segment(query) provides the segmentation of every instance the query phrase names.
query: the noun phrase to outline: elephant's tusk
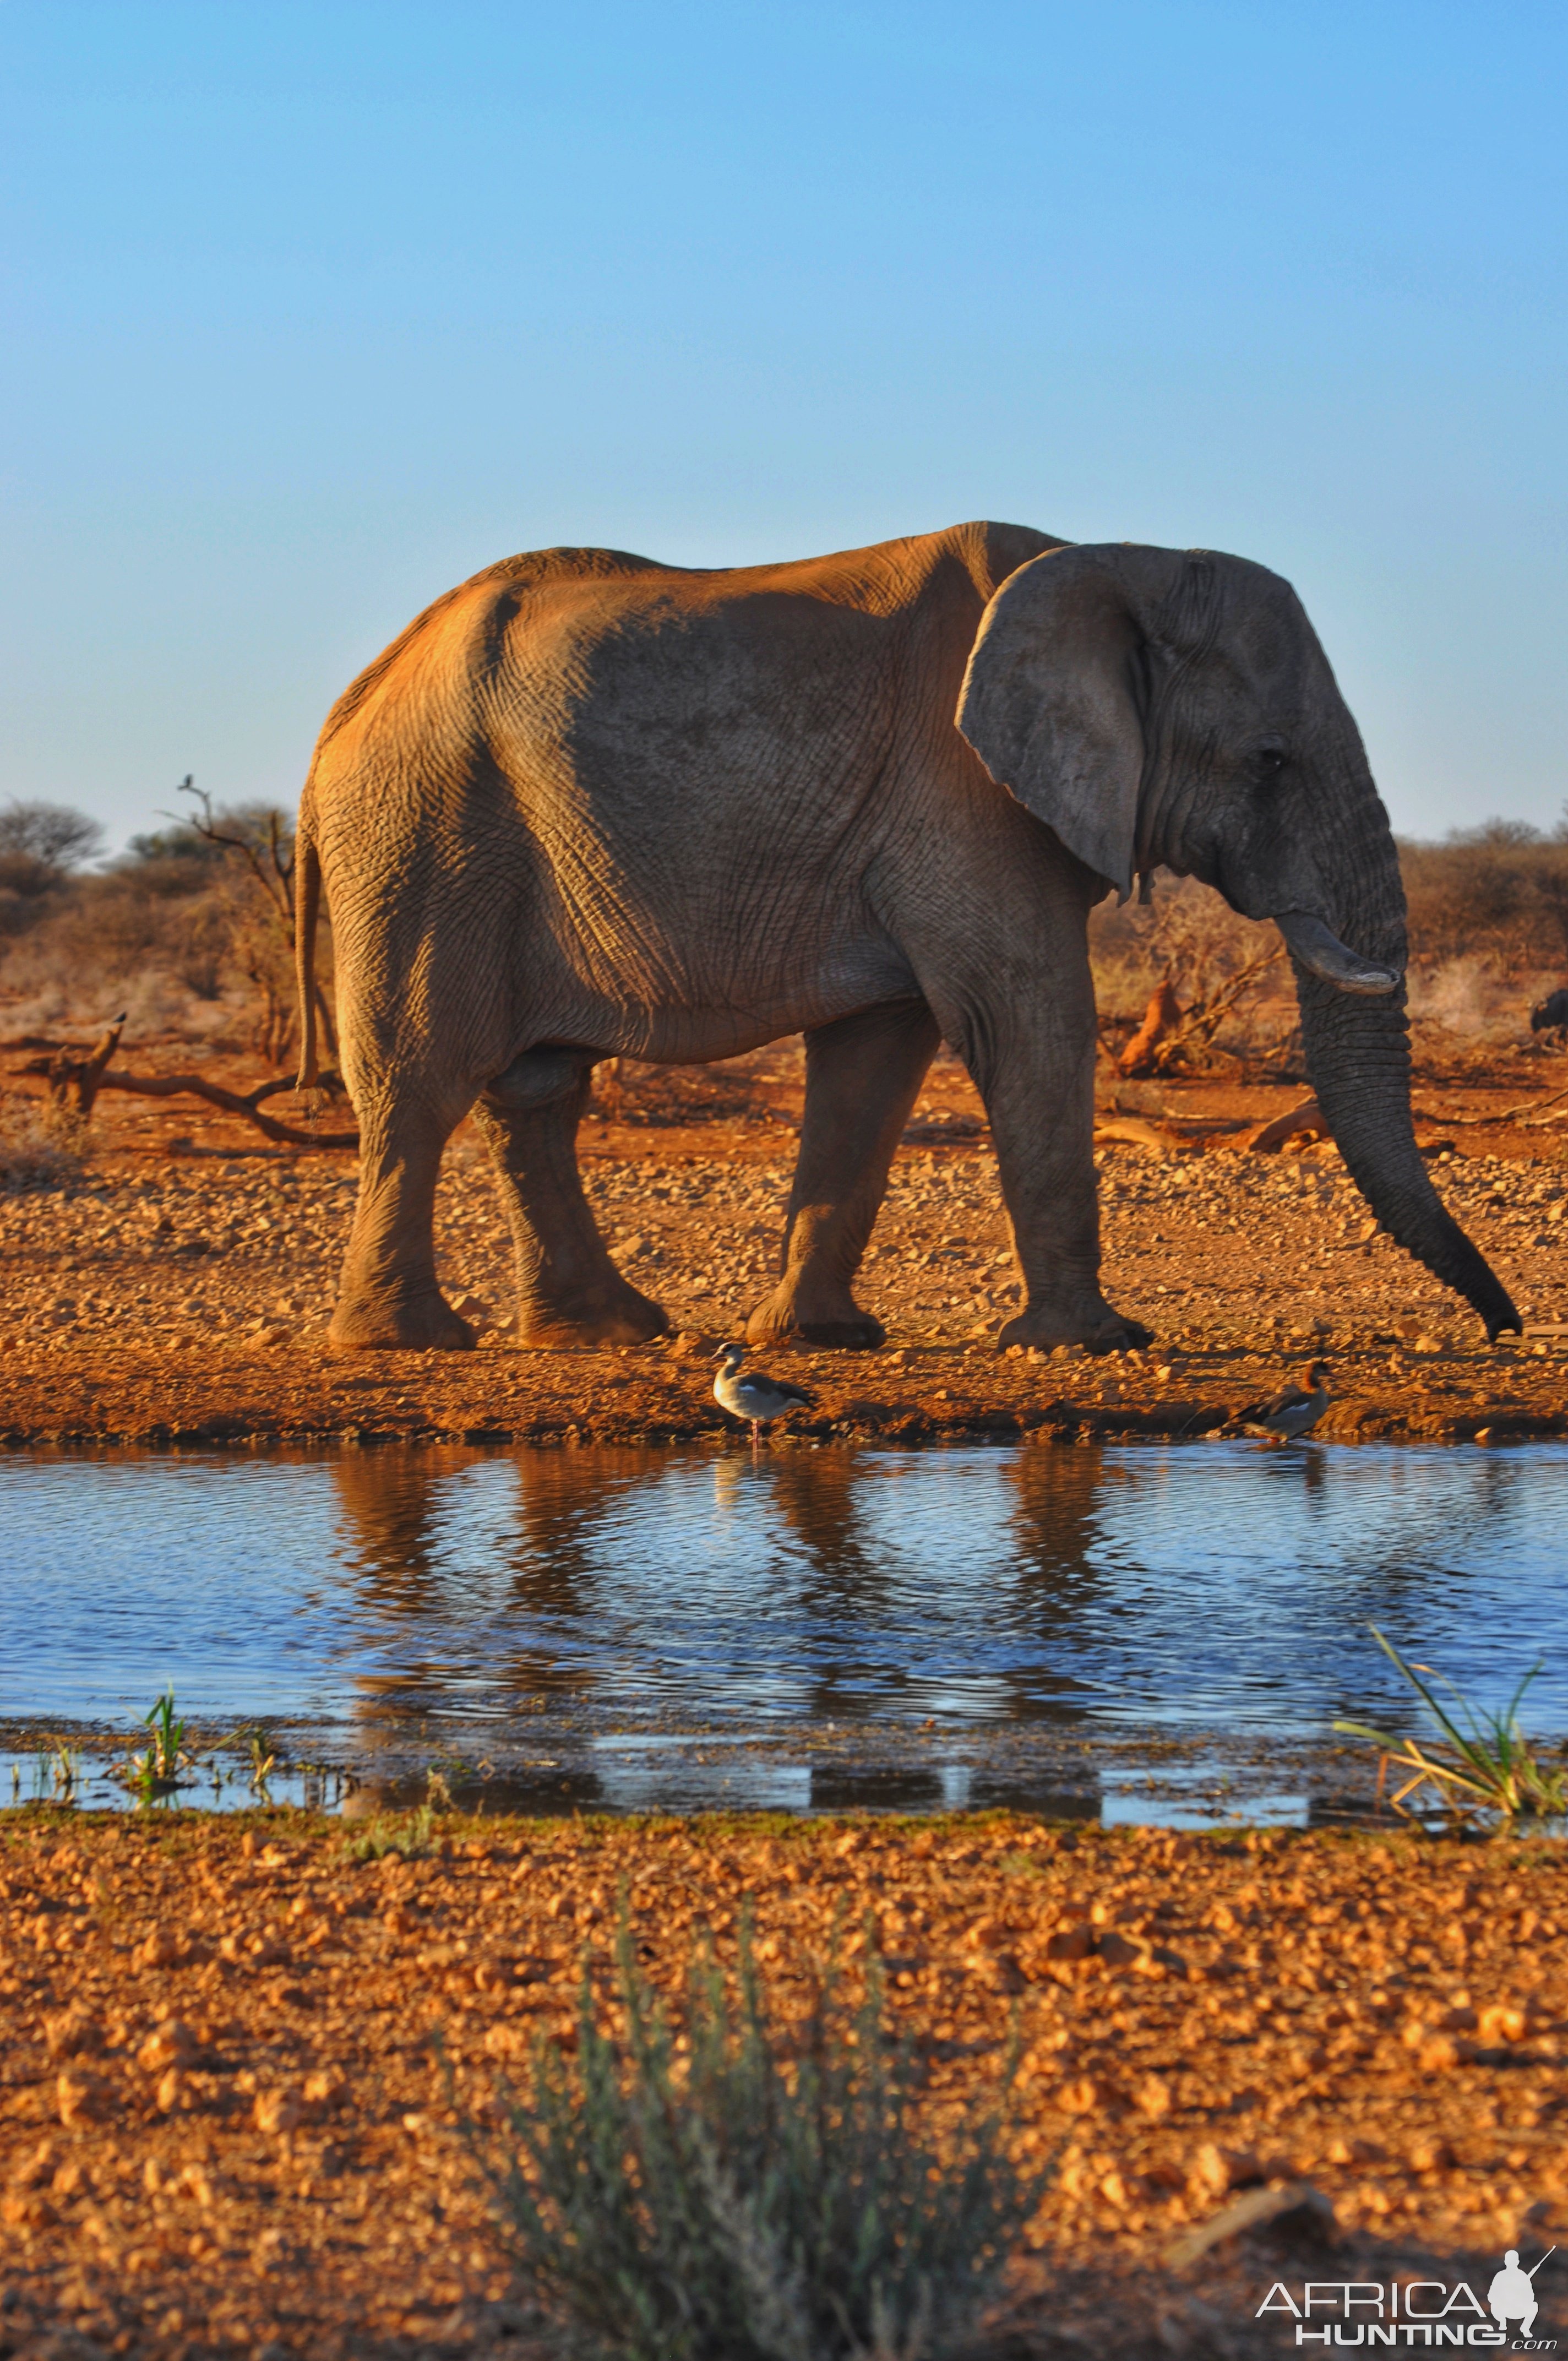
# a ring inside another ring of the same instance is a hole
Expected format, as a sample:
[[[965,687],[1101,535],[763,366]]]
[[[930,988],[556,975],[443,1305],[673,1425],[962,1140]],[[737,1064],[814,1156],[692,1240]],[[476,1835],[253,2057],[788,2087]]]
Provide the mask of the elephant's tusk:
[[[1343,944],[1321,918],[1299,910],[1277,915],[1276,921],[1293,956],[1313,973],[1342,990],[1357,994],[1382,995],[1396,990],[1399,980],[1398,972],[1369,961]]]

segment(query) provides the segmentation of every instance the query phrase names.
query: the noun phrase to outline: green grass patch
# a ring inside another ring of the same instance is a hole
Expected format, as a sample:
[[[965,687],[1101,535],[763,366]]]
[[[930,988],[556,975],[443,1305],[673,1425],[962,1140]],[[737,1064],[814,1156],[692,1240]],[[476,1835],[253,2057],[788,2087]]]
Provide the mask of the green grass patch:
[[[1392,1777],[1409,1773],[1389,1798],[1391,1809],[1403,1813],[1408,1799],[1427,1788],[1449,1816],[1461,1819],[1491,1811],[1507,1820],[1556,1818],[1568,1815],[1568,1769],[1547,1767],[1519,1723],[1518,1709],[1527,1689],[1542,1669],[1540,1661],[1519,1682],[1504,1711],[1489,1715],[1472,1706],[1453,1682],[1430,1666],[1408,1662],[1376,1626],[1368,1626],[1375,1640],[1426,1708],[1439,1735],[1432,1737],[1399,1737],[1359,1722],[1335,1721],[1334,1731],[1364,1740],[1379,1748],[1378,1802]],[[1453,1706],[1446,1705],[1438,1691],[1445,1692]]]

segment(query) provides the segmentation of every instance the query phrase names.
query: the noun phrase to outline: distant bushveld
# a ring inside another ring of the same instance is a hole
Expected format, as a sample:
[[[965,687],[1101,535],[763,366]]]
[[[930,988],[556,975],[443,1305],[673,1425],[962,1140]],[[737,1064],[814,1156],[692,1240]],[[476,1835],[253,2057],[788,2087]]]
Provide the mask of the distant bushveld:
[[[192,813],[133,839],[122,855],[99,859],[103,830],[70,807],[18,800],[0,809],[0,1022],[12,1038],[96,1023],[112,1010],[126,1009],[132,1036],[191,1038],[282,1065],[296,1039],[292,958],[293,817],[262,803],[217,807],[192,789]],[[331,978],[329,927],[317,968]]]
[[[292,816],[260,802],[215,807],[187,782],[188,808],[105,860],[99,825],[71,807],[35,799],[0,807],[0,1025],[10,1038],[55,1036],[126,1008],[133,1037],[193,1039],[282,1067],[297,1039],[292,976]],[[1530,1006],[1568,977],[1568,820],[1552,831],[1495,818],[1436,842],[1402,840],[1400,853],[1409,906],[1410,999],[1418,1057],[1441,1064],[1541,1048],[1529,1025]],[[1091,920],[1091,947],[1107,1049],[1123,1050],[1163,983],[1186,1019],[1184,1036],[1160,1071],[1285,1077],[1299,1067],[1293,987],[1274,928],[1238,918],[1212,889],[1160,873],[1148,903],[1102,903]],[[320,963],[330,996],[330,927]]]

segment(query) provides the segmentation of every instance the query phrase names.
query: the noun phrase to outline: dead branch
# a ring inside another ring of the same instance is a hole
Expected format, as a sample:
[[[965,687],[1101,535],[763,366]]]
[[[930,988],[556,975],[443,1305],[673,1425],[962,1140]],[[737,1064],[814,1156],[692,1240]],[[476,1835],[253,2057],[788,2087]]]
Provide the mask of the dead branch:
[[[1543,1124],[1568,1119],[1568,1108],[1553,1115],[1543,1111],[1557,1107],[1568,1097],[1568,1087],[1545,1098],[1519,1104],[1498,1112],[1442,1114],[1432,1110],[1415,1109],[1427,1119],[1445,1126],[1497,1126],[1519,1119],[1535,1117],[1537,1121],[1520,1121],[1520,1127],[1532,1128]]]
[[[295,860],[292,849],[285,846],[279,812],[268,813],[269,842],[266,859],[250,838],[225,832],[216,823],[209,793],[195,786],[192,774],[187,774],[176,789],[200,804],[202,816],[161,814],[189,827],[205,841],[240,853],[258,887],[269,902],[292,950],[295,941],[293,881]]]
[[[1171,1134],[1139,1117],[1111,1115],[1094,1120],[1093,1137],[1097,1143],[1102,1140],[1135,1144],[1168,1153],[1175,1143]]]
[[[1125,1078],[1132,1079],[1156,1071],[1156,1053],[1182,1018],[1182,1013],[1168,970],[1152,994],[1139,1027],[1116,1059],[1117,1071]]]
[[[85,1054],[65,1048],[32,1060],[16,1071],[43,1075],[49,1082],[50,1096],[58,1106],[68,1108],[84,1121],[90,1117],[96,1094],[104,1085],[104,1074],[126,1022],[125,1011],[113,1020],[92,1049]]]
[[[60,1104],[71,1104],[82,1117],[90,1115],[94,1096],[106,1090],[150,1097],[193,1095],[255,1126],[266,1137],[279,1142],[323,1149],[356,1149],[359,1144],[357,1131],[329,1133],[302,1129],[261,1114],[261,1102],[296,1089],[292,1077],[269,1079],[247,1093],[236,1093],[197,1075],[144,1076],[107,1068],[107,1059],[118,1038],[123,1018],[118,1019],[88,1058],[73,1057],[67,1050],[36,1058],[12,1071],[18,1075],[43,1075],[49,1081],[51,1093]],[[335,1075],[323,1077],[327,1088],[339,1087]],[[90,1086],[82,1079],[91,1074]]]
[[[323,1149],[358,1149],[358,1131],[334,1133],[311,1131],[282,1123],[259,1112],[259,1100],[294,1089],[293,1080],[276,1080],[262,1085],[256,1093],[241,1095],[194,1075],[151,1077],[111,1071],[104,1075],[98,1088],[157,1098],[185,1094],[196,1096],[254,1125],[265,1137],[280,1142]]]
[[[1196,1002],[1152,1051],[1155,1071],[1165,1071],[1185,1049],[1209,1045],[1227,1014],[1265,972],[1288,956],[1282,942],[1245,964],[1231,980],[1205,1000]]]

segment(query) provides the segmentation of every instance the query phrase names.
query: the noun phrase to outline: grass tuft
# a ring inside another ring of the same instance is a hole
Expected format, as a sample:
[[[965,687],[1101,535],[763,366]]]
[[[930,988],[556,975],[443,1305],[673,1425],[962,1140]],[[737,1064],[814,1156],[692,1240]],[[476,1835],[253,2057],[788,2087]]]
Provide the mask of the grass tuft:
[[[145,1752],[131,1758],[119,1773],[125,1784],[147,1799],[170,1790],[180,1784],[180,1772],[193,1760],[184,1746],[186,1722],[176,1718],[174,1691],[171,1686],[157,1698],[142,1722],[150,1734],[150,1741]]]
[[[784,2028],[768,2019],[744,1922],[733,1996],[708,1952],[693,1954],[680,2037],[641,1971],[623,1911],[615,1983],[625,2031],[618,2040],[603,2032],[586,1976],[573,2055],[546,2036],[535,2042],[529,2096],[505,2092],[499,2132],[466,2131],[510,2247],[563,2340],[576,2349],[634,2361],[934,2361],[967,2342],[1045,2186],[1014,2169],[1004,2147],[1012,2063],[991,2112],[953,2127],[938,2152],[917,2120],[920,2079],[910,2047],[889,2034],[880,1963],[870,1955],[863,2001],[850,2008],[831,1962],[805,2022]]]
[[[394,1853],[409,1859],[422,1857],[430,1849],[434,1818],[433,1810],[428,1805],[406,1817],[378,1817],[360,1834],[345,1840],[342,1848],[343,1858],[353,1862],[378,1860]]]
[[[278,1742],[264,1724],[256,1724],[244,1733],[247,1740],[250,1761],[249,1789],[269,1803],[269,1782],[271,1774],[279,1765],[281,1751]]]
[[[1411,1773],[1389,1798],[1391,1809],[1402,1813],[1408,1797],[1429,1786],[1444,1810],[1460,1818],[1492,1810],[1508,1819],[1568,1816],[1568,1770],[1546,1768],[1519,1725],[1518,1709],[1524,1694],[1542,1668],[1540,1661],[1523,1676],[1503,1712],[1487,1715],[1475,1708],[1453,1682],[1429,1666],[1408,1662],[1376,1626],[1368,1626],[1376,1642],[1424,1704],[1442,1734],[1437,1740],[1398,1737],[1359,1722],[1335,1721],[1334,1731],[1367,1741],[1380,1750],[1377,1798],[1380,1804],[1390,1774]],[[1454,1707],[1452,1714],[1429,1682],[1448,1692]]]

